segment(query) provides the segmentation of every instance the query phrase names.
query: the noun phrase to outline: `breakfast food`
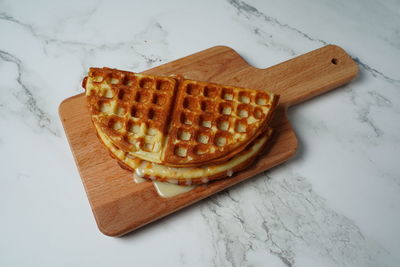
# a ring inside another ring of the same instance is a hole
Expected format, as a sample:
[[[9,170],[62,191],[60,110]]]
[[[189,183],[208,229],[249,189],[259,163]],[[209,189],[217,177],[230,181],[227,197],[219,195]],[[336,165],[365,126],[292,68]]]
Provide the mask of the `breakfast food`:
[[[89,111],[99,137],[114,157],[126,168],[140,171],[146,178],[172,182],[180,184],[195,184],[226,177],[231,172],[244,168],[253,160],[266,144],[273,131],[267,126],[280,97],[265,91],[202,82],[176,77],[146,75],[106,68],[91,68],[83,83],[86,93]]]
[[[118,147],[140,158],[153,162],[161,163],[162,150],[162,146],[165,142],[170,113],[174,98],[177,83],[176,79],[168,77],[157,77],[157,83],[153,76],[139,74],[109,69],[97,69],[91,68],[87,77],[84,81],[84,85],[92,120]]]

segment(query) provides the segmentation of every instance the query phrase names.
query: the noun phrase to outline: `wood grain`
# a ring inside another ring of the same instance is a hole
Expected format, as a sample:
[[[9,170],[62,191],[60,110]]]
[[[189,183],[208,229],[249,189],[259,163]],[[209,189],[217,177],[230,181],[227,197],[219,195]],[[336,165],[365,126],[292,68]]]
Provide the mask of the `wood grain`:
[[[267,89],[281,95],[281,102],[272,122],[275,132],[275,137],[268,150],[258,158],[252,167],[236,174],[231,178],[200,186],[189,192],[172,198],[160,198],[151,183],[134,184],[132,173],[120,168],[116,161],[110,157],[108,153],[98,140],[91,122],[87,108],[84,93],[67,99],[60,104],[59,113],[89,200],[100,231],[109,236],[119,236],[131,231],[229,187],[277,165],[285,161],[295,154],[297,147],[297,139],[287,119],[286,112],[288,107],[347,83],[358,74],[358,66],[340,47],[329,45],[267,69],[258,69],[249,65],[231,48],[223,46],[217,46],[149,70],[144,73],[161,75],[180,74],[187,78],[258,89]]]

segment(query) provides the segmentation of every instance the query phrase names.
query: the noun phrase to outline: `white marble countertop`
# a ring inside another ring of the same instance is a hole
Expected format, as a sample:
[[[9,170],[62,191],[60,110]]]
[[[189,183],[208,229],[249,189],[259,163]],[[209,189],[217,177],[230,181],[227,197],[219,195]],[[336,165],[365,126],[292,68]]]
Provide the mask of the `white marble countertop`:
[[[0,266],[400,266],[400,255],[400,7],[398,1],[276,1],[235,0],[223,1],[78,1],[0,1],[0,166]],[[90,66],[107,66],[136,71],[141,71],[216,45],[229,45],[256,67],[267,67],[331,43],[341,46],[360,64],[360,76],[349,85],[290,109],[290,119],[298,135],[300,146],[297,156],[283,165],[122,238],[106,237],[98,231],[76,167],[58,116],[58,105],[63,99],[81,92],[81,79]]]

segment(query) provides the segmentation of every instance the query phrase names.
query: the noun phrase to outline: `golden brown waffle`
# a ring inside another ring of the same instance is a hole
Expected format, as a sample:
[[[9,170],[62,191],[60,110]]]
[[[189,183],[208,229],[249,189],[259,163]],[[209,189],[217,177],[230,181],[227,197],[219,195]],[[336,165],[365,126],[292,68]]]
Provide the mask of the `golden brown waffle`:
[[[82,84],[85,88],[89,106],[94,124],[120,149],[136,157],[155,163],[178,167],[198,166],[205,163],[214,164],[225,161],[241,151],[264,130],[278,101],[278,96],[268,92],[170,77],[147,75],[105,68],[101,69],[91,68],[88,76]]]
[[[174,78],[166,77],[161,77],[139,74],[105,68],[101,69],[95,68],[91,68],[88,76],[84,85],[93,122],[102,129],[118,147],[143,159],[153,162],[161,162],[162,148],[169,124],[170,112],[175,90],[177,83]]]
[[[169,165],[182,166],[180,165],[195,166],[203,163],[222,162],[244,149],[265,127],[278,101],[278,96],[262,91],[189,80],[183,80],[179,85],[170,128],[164,156]]]

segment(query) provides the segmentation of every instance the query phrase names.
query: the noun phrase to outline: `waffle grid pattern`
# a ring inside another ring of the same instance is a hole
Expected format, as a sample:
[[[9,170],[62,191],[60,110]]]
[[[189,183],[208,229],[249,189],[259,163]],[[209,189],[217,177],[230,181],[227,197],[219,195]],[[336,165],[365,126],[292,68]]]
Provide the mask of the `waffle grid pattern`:
[[[107,134],[115,145],[125,151],[146,160],[157,163],[162,163],[172,166],[198,164],[202,162],[210,162],[228,157],[243,149],[264,129],[277,102],[277,96],[267,92],[261,91],[183,79],[178,77],[167,77],[139,74],[106,68],[100,69],[92,68],[84,83],[93,121]]]
[[[112,140],[119,146],[131,152],[139,153],[143,156],[156,162],[160,161],[161,153],[161,147],[168,122],[169,110],[171,106],[176,84],[176,79],[165,77],[161,77],[125,72],[116,72],[106,69],[97,69],[89,74],[92,84],[91,91],[87,92],[89,98],[92,97],[96,108],[95,114],[98,114],[97,121],[100,125],[103,131],[107,132]]]
[[[241,143],[260,129],[260,123],[263,122],[265,117],[272,105],[272,98],[265,92],[252,90],[241,88],[217,85],[189,80],[186,80],[181,83],[178,91],[177,102],[175,106],[175,112],[170,133],[171,137],[166,151],[167,155],[170,160],[182,161],[183,158],[188,161],[195,160],[208,159],[208,153],[218,154],[228,150],[227,148]]]

